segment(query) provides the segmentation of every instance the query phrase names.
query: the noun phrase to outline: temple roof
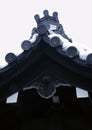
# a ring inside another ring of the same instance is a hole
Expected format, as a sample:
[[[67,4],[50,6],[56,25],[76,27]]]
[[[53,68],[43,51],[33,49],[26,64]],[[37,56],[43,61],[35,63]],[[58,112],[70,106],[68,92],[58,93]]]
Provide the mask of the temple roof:
[[[7,61],[8,65],[0,69],[0,99],[6,98],[12,94],[13,94],[18,91],[27,89],[32,88],[38,89],[37,90],[39,94],[39,95],[45,98],[49,98],[53,96],[55,93],[57,86],[67,85],[75,87],[79,87],[84,89],[88,91],[92,91],[92,50],[82,44],[74,43],[71,38],[68,37],[65,33],[63,27],[60,23],[58,19],[58,13],[56,12],[53,13],[53,16],[50,16],[48,10],[43,11],[44,17],[40,18],[40,16],[39,15],[35,15],[35,19],[37,23],[37,27],[33,28],[32,33],[29,39],[23,41],[21,45],[22,50],[24,51],[19,55],[17,56],[13,53],[8,53],[5,58],[6,62]]]

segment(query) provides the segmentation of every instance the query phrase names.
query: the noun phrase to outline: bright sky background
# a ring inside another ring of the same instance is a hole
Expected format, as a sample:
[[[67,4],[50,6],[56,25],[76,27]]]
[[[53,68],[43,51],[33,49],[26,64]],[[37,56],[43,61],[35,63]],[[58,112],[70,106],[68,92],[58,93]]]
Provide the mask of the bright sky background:
[[[51,16],[54,11],[58,11],[60,21],[64,27],[65,32],[74,40],[72,41],[76,41],[81,44],[85,44],[91,48],[92,48],[92,35],[91,37],[92,31],[92,13],[91,15],[92,9],[92,0],[0,0],[0,65],[4,65],[5,63],[4,59],[5,55],[9,52],[14,52],[16,55],[20,53],[22,50],[20,46],[22,41],[29,38],[31,33],[32,28],[37,25],[36,24],[34,18],[35,13],[40,14],[41,18],[43,15],[43,13],[42,13],[44,9],[48,9],[50,13]]]

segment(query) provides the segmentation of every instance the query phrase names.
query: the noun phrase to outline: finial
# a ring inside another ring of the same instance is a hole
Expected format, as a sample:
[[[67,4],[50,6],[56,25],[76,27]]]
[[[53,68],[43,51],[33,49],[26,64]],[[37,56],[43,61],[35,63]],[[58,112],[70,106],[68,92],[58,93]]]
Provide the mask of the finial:
[[[34,17],[37,23],[38,25],[40,21],[40,18],[38,14],[37,13]]]
[[[49,14],[48,10],[44,10],[43,13],[46,18],[47,16],[48,18]]]
[[[58,13],[57,12],[53,12],[53,16],[56,21],[58,21]]]

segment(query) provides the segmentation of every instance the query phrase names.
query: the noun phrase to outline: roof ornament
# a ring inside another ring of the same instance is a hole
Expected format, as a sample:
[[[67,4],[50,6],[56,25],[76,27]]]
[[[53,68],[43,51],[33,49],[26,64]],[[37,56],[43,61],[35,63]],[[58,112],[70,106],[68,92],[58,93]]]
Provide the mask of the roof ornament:
[[[24,40],[21,45],[21,47],[23,50],[24,51],[28,51],[32,50],[32,48],[36,46],[40,41],[42,39],[48,44],[52,47],[56,48],[57,51],[61,54],[63,54],[67,56],[72,59],[72,58],[74,59],[75,57],[75,61],[78,60],[79,64],[82,60],[84,65],[85,62],[85,65],[91,66],[92,64],[92,51],[90,49],[86,49],[86,47],[76,43],[72,42],[72,39],[67,36],[64,31],[63,27],[60,23],[58,18],[58,14],[57,12],[53,12],[52,16],[49,15],[49,11],[48,10],[44,10],[43,13],[44,16],[41,19],[40,17],[37,13],[34,17],[36,21],[37,25],[37,27],[34,27],[31,34],[32,34],[30,38],[28,40]],[[14,53],[10,53],[6,55],[5,59],[8,64],[15,62],[17,58]]]
[[[57,12],[53,12],[53,16],[51,16],[49,15],[49,11],[47,10],[45,10],[43,11],[44,17],[40,18],[38,14],[37,13],[34,17],[35,19],[37,24],[37,28],[35,28],[35,32],[38,32],[38,34],[43,35],[44,34],[48,34],[46,35],[53,33],[59,34],[70,42],[72,42],[72,39],[70,38],[66,35],[62,25],[59,23],[58,17],[58,13]],[[33,31],[34,33],[34,28]]]
[[[16,60],[16,55],[13,53],[8,53],[5,57],[6,62],[9,64],[14,63]]]
[[[22,42],[21,47],[24,51],[29,50],[31,47],[31,42],[27,40],[26,40]]]
[[[43,12],[44,16],[48,18],[49,17],[49,13],[48,10],[44,10]]]
[[[18,55],[16,55],[13,53],[8,53],[5,57],[5,59],[8,64],[8,65],[0,69],[0,99],[6,98],[12,94],[16,93],[16,92],[28,87],[28,89],[35,88],[40,96],[45,98],[47,99],[51,97],[55,94],[56,90],[56,88],[60,86],[60,84],[66,86],[66,85],[70,86],[68,84],[82,88],[83,88],[89,91],[92,91],[92,50],[83,45],[79,43],[80,44],[73,42],[72,41],[65,33],[63,27],[59,22],[58,18],[58,14],[57,12],[53,12],[52,16],[49,15],[49,11],[48,10],[44,10],[43,12],[44,16],[42,18],[37,14],[34,16],[37,24],[37,27],[33,28],[31,37],[28,39],[23,41],[21,45],[23,52]],[[18,82],[17,87],[12,87],[12,82],[14,85],[16,80],[17,84]],[[64,80],[67,80],[67,84],[66,83],[62,83],[62,79],[60,78],[64,78]],[[60,80],[58,84],[57,85],[57,80]],[[9,84],[7,87],[7,83]]]

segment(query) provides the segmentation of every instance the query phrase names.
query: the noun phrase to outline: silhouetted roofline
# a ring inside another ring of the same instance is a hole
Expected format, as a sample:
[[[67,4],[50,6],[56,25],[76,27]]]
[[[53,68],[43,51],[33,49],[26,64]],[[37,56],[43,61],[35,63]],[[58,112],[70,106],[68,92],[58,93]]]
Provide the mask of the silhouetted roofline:
[[[49,75],[53,77],[53,75],[56,75],[56,80],[61,80],[59,81],[66,80],[72,86],[77,86],[81,88],[85,89],[89,91],[92,91],[92,54],[91,50],[82,46],[72,42],[72,39],[68,37],[65,33],[63,29],[63,27],[59,22],[58,17],[58,13],[56,12],[53,13],[53,16],[49,16],[49,14],[47,10],[45,10],[44,13],[44,17],[40,19],[39,15],[35,15],[36,23],[37,21],[37,27],[32,29],[32,35],[29,39],[22,42],[21,46],[24,52],[17,56],[16,55],[12,53],[8,53],[5,58],[8,64],[6,67],[0,69],[0,99],[1,99],[5,98],[14,93],[22,89],[26,88],[27,85],[30,79],[32,81],[31,86],[33,83],[35,78],[39,77],[40,73],[42,77],[46,72],[46,75]],[[57,70],[55,72],[55,66]],[[50,75],[49,73],[50,69],[51,70]],[[46,62],[45,60],[44,58],[46,58]]]

